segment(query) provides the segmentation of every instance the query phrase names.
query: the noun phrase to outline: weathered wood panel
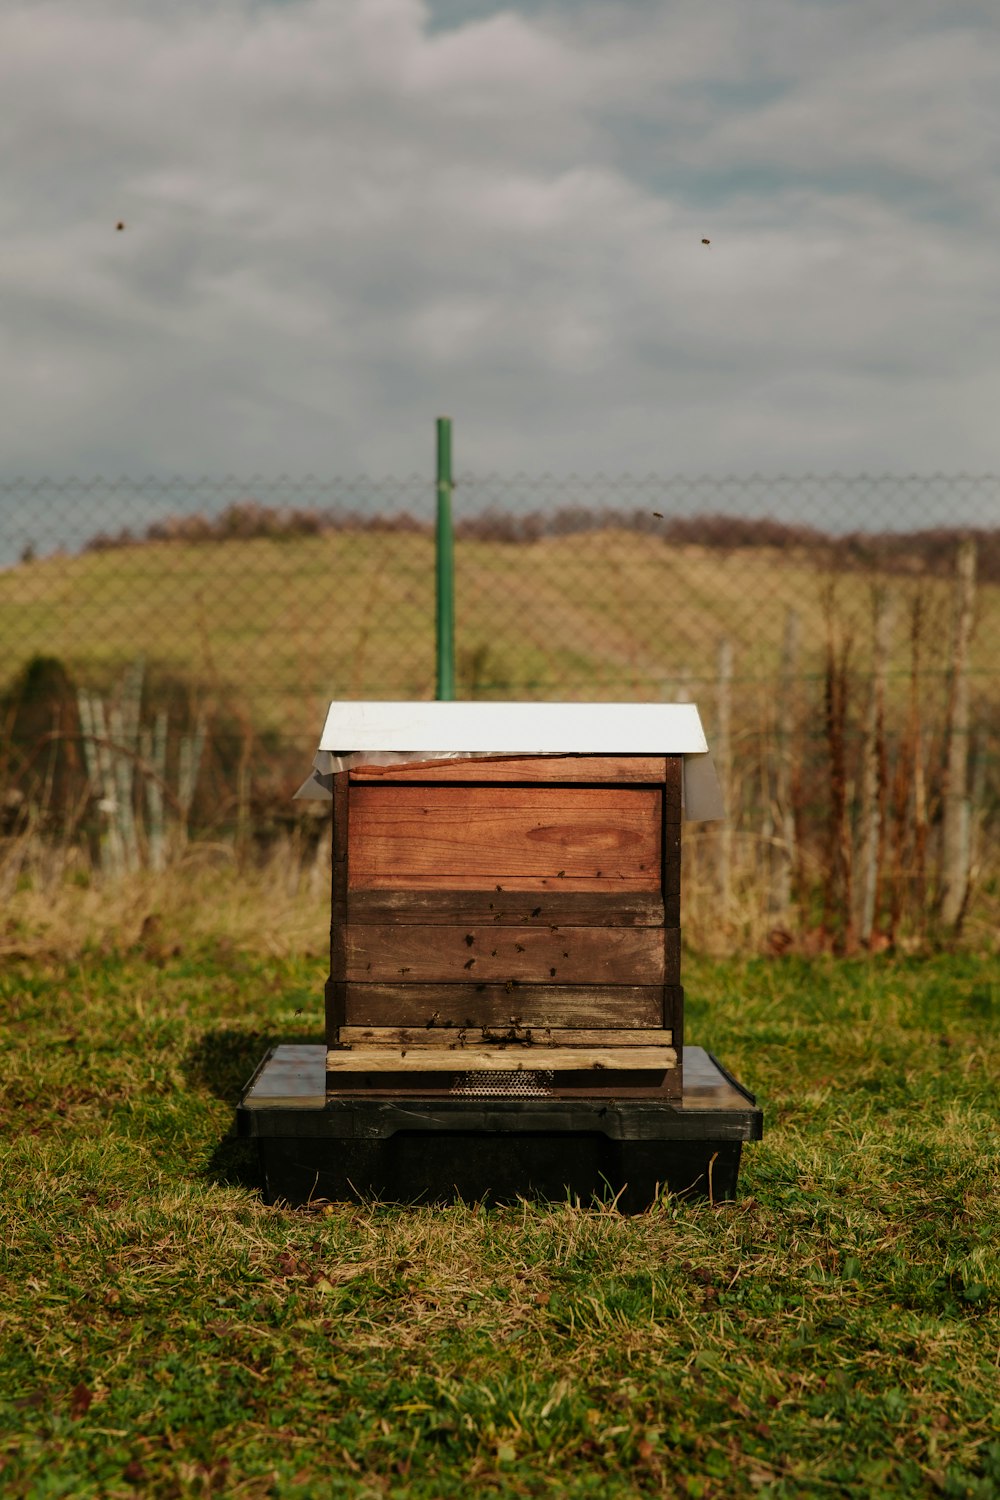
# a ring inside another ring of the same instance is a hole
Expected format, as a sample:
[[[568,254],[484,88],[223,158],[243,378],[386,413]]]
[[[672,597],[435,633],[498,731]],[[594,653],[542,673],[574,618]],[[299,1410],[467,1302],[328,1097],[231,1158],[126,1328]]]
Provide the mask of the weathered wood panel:
[[[587,1028],[481,1028],[458,1029],[455,1034],[458,1045],[503,1044],[523,1047],[527,1053],[558,1046],[634,1047],[673,1044],[672,1031],[662,1028],[601,1029]],[[369,1027],[346,1026],[340,1029],[339,1045],[357,1050],[372,1047],[441,1047],[444,1039],[452,1034],[439,1028]]]
[[[357,767],[349,773],[353,781],[460,783],[560,782],[661,783],[666,779],[667,758],[640,756],[605,757],[580,755],[575,756],[492,757],[449,761],[426,761],[409,765]]]
[[[487,887],[541,879],[558,880],[565,889],[591,889],[603,882],[613,889],[625,885],[648,890],[660,889],[661,791],[651,787],[606,787],[413,786],[388,784],[380,786],[359,785],[352,788],[350,882],[353,887],[394,888],[430,882],[439,887],[467,887],[470,880]]]
[[[664,780],[664,818],[667,823],[679,824],[682,820],[683,812],[682,799],[683,758],[679,756],[670,756],[665,758]]]
[[[674,1044],[682,1055],[684,1039],[684,987],[678,983],[665,986],[663,992],[663,1005],[662,1022],[664,1027],[672,1031]]]
[[[345,988],[345,1023],[352,1025],[388,1025],[418,1027],[478,1026],[559,1027],[662,1027],[665,1003],[663,986],[628,986],[513,984],[490,985],[349,983]]]
[[[343,983],[345,976],[345,945],[348,909],[348,888],[350,789],[347,774],[341,774],[333,778],[332,797],[330,967],[325,996],[326,1033],[328,1042],[335,1037],[337,1028],[345,1019],[345,993]]]
[[[423,1086],[434,1049],[503,1044],[533,1049],[545,1035],[545,1049],[607,1047],[633,1056],[653,1038],[679,1053],[682,1040],[679,910],[681,839],[681,757],[607,756],[500,757],[358,769],[335,777],[330,981],[327,986],[327,1041],[335,1049],[384,1050],[388,1038],[421,1052],[420,1080],[411,1072],[407,1086]],[[372,1086],[391,1082],[375,1068]],[[356,1071],[343,1087],[364,1086]],[[580,1072],[560,1073],[577,1088]],[[626,1082],[620,1059],[614,1077]]]
[[[553,881],[545,892],[524,893],[489,890],[377,889],[351,889],[347,902],[350,923],[390,923],[423,926],[449,926],[467,923],[482,925],[557,927],[617,926],[664,927],[664,903],[660,893],[628,890],[565,891],[562,881]]]
[[[681,934],[679,928],[667,928],[662,930],[664,969],[664,980],[667,985],[679,986],[680,980],[681,958]]]
[[[544,1050],[544,1061],[531,1049],[456,1045],[451,1047],[387,1048],[358,1051],[330,1049],[327,1055],[327,1071],[331,1074],[358,1072],[387,1074],[420,1071],[494,1072],[553,1071],[584,1071],[622,1068],[622,1049],[603,1047],[552,1047]],[[672,1046],[630,1048],[627,1054],[627,1066],[630,1071],[663,1071],[676,1065],[676,1054]]]
[[[575,984],[655,984],[664,982],[664,947],[661,930],[653,928],[568,927],[564,929],[500,927],[495,926],[423,927],[402,925],[349,925],[345,933],[345,979],[360,982],[448,982],[539,981]]]
[[[670,756],[667,761],[667,773],[663,801],[662,854],[662,875],[661,892],[664,903],[664,924],[669,929],[680,928],[681,856],[682,834],[682,758]],[[679,972],[673,975],[667,977],[677,983]]]

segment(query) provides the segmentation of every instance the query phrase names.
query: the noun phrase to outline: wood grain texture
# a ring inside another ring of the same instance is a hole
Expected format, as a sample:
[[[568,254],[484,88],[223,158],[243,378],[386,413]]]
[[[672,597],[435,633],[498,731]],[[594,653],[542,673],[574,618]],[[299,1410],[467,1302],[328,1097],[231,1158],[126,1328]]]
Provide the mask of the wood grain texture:
[[[662,1019],[664,1027],[672,1031],[674,1044],[678,1052],[679,1061],[683,1060],[684,1026],[684,989],[680,984],[664,986]]]
[[[664,818],[667,823],[680,824],[683,817],[682,793],[683,775],[683,756],[667,756],[665,760]]]
[[[628,886],[653,891],[660,888],[661,790],[649,787],[605,787],[415,786],[386,784],[354,786],[351,797],[350,884],[355,887],[394,888],[430,881],[443,889],[455,882],[466,889],[471,876],[480,887],[543,879],[558,880],[565,890]]]
[[[524,1048],[526,1052],[543,1052],[552,1046],[631,1047],[673,1045],[672,1031],[662,1028],[630,1028],[606,1029],[584,1028],[485,1028],[459,1029],[455,1038],[459,1045],[503,1043]],[[420,1046],[441,1048],[443,1040],[453,1034],[437,1028],[369,1027],[345,1026],[340,1029],[340,1045],[358,1050],[370,1047],[410,1047]]]
[[[549,1034],[546,1049],[608,1044],[635,1052],[648,1032],[680,1054],[683,1038],[683,992],[680,986],[681,757],[563,757],[505,757],[357,770],[334,777],[331,978],[327,986],[327,1041],[331,1047],[382,1048],[377,1030],[413,1040],[424,1056],[455,1029],[470,1028],[480,1046],[538,1031]]]
[[[545,892],[496,891],[492,884],[487,890],[378,889],[351,889],[348,894],[348,920],[352,923],[388,923],[424,926],[489,925],[536,927],[596,926],[664,927],[664,900],[658,892],[625,890],[565,891],[562,881],[553,881]]]
[[[347,1014],[346,986],[344,982],[328,979],[325,986],[325,1039],[327,1046],[337,1045],[340,1032]]]
[[[681,757],[669,757],[667,761],[667,775],[663,800],[661,891],[664,905],[664,924],[669,929],[678,929],[680,924],[681,866],[682,838],[682,788],[683,762]],[[667,973],[670,982],[679,982],[679,967],[676,974]]]
[[[674,871],[679,873],[680,867],[681,845],[681,824],[664,822],[663,865],[664,871]]]
[[[350,983],[345,988],[345,1018],[347,1025],[384,1025],[417,1027],[482,1026],[631,1028],[663,1026],[665,986],[479,985]]]
[[[332,797],[330,965],[330,973],[325,996],[326,1033],[328,1042],[335,1038],[338,1027],[345,1020],[345,941],[347,920],[350,793],[348,775],[341,773],[333,778]]]
[[[334,1075],[355,1072],[394,1074],[417,1071],[498,1072],[603,1070],[623,1067],[622,1049],[596,1047],[546,1048],[543,1061],[534,1049],[455,1045],[449,1048],[367,1048],[359,1051],[330,1049],[327,1055],[327,1072]],[[663,1071],[676,1065],[676,1055],[670,1046],[629,1048],[627,1060],[628,1071]]]
[[[664,981],[667,985],[676,986],[680,985],[681,954],[681,934],[678,927],[662,929]]]
[[[426,761],[409,765],[356,767],[350,774],[353,781],[449,783],[553,783],[607,782],[614,783],[662,783],[666,779],[668,758],[643,756],[557,756],[502,756],[451,761]]]
[[[462,983],[523,981],[570,984],[657,984],[665,981],[663,936],[661,929],[616,927],[528,928],[466,925],[454,927],[422,927],[399,924],[350,925],[345,933],[345,979],[356,982],[449,982]]]
[[[410,873],[405,880],[407,889],[434,892],[458,891],[479,892],[490,889],[501,894],[518,896],[557,892],[588,893],[598,895],[615,890],[625,893],[655,895],[660,883],[651,885],[645,877],[635,881],[626,876],[610,881],[603,874],[599,877],[573,877],[516,875],[493,883],[492,875],[451,873],[444,875],[431,873],[424,875]],[[392,889],[388,883],[380,889]]]

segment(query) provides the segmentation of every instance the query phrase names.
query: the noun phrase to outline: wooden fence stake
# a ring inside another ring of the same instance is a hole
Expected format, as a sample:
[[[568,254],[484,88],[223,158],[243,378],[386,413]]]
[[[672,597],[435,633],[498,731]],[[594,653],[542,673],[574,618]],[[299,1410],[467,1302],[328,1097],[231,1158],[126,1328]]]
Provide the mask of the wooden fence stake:
[[[968,779],[970,714],[968,668],[974,618],[976,575],[976,544],[974,538],[965,538],[959,545],[956,562],[947,729],[948,743],[943,811],[940,895],[940,914],[944,925],[957,929],[960,925],[968,896],[970,869],[970,811]]]
[[[856,914],[858,937],[863,944],[870,945],[875,924],[884,861],[887,781],[887,766],[885,732],[885,703],[893,617],[891,600],[883,586],[873,589],[873,654],[871,687],[864,731],[858,848],[859,880],[856,887]]]
[[[720,825],[718,844],[718,892],[722,922],[728,923],[731,913],[733,828],[736,812],[733,802],[732,754],[731,745],[731,712],[733,661],[732,641],[725,637],[719,644],[717,690],[717,724],[715,746],[715,759],[727,815]]]
[[[775,727],[775,756],[769,894],[769,911],[775,915],[784,915],[790,910],[792,895],[792,873],[796,863],[796,830],[792,780],[794,712],[794,686],[797,676],[802,622],[797,611],[790,607],[786,613],[781,657]]]

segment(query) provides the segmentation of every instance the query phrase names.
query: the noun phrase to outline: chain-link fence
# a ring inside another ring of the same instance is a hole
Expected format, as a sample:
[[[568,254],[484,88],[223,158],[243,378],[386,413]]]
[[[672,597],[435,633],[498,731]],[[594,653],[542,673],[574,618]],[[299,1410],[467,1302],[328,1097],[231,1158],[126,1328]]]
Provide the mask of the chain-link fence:
[[[954,923],[993,871],[1000,691],[1000,478],[462,478],[455,489],[458,697],[698,701],[720,762],[735,817],[694,856],[711,862],[713,900],[738,913],[741,889],[763,890],[776,923],[797,896],[803,924],[844,923],[867,938],[902,921],[904,909],[946,907]],[[416,477],[405,481],[18,482],[0,485],[0,637],[4,641],[2,782],[9,830],[28,819],[94,835],[96,811],[129,808],[106,860],[158,859],[168,825],[259,829],[282,817],[291,785],[307,768],[329,698],[434,696],[433,484]]]

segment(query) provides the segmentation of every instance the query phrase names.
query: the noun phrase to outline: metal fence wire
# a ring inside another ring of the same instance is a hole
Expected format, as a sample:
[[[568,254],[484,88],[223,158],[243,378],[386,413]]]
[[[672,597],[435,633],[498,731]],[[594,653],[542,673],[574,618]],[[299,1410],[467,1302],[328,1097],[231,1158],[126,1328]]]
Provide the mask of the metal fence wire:
[[[953,925],[967,920],[973,895],[987,890],[996,858],[1000,681],[1000,477],[565,478],[462,476],[455,487],[456,695],[463,698],[698,701],[723,774],[733,817],[709,839],[716,902],[738,912],[742,879],[764,889],[775,921],[809,889],[821,904],[807,919],[871,936],[902,921],[905,909],[945,910]],[[405,480],[21,481],[0,484],[0,700],[3,734],[0,780],[7,836],[34,822],[97,841],[105,861],[161,860],[171,828],[261,828],[282,819],[291,785],[306,772],[330,698],[430,698],[435,686],[434,487],[425,476]]]

